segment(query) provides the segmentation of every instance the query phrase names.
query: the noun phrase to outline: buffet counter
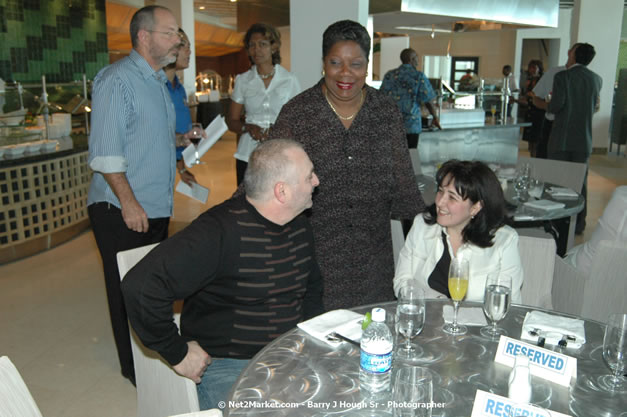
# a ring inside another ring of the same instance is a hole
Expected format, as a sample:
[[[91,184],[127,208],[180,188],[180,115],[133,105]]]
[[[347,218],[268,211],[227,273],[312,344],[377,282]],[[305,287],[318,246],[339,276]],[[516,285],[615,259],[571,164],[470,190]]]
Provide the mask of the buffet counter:
[[[55,148],[28,150],[19,155],[3,155],[0,160],[0,264],[16,260],[46,250],[70,239],[89,227],[89,222],[86,203],[91,174],[87,164],[87,137],[83,135],[54,139],[59,142]]]
[[[438,166],[449,159],[472,160],[478,160],[490,164],[509,165],[516,166],[520,133],[522,127],[530,126],[530,123],[518,123],[511,121],[504,124],[496,124],[493,118],[488,117],[484,125],[469,127],[463,125],[458,127],[452,126],[446,127],[442,130],[423,130],[420,134],[418,148],[422,173],[430,176],[434,176]]]

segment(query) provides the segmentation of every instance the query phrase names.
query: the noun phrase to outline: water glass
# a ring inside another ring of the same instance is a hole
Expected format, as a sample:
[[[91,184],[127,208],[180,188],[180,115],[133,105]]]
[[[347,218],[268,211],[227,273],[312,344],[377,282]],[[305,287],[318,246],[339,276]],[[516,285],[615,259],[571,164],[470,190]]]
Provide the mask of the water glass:
[[[505,317],[509,309],[511,302],[511,296],[512,280],[511,276],[499,272],[495,272],[487,276],[484,294],[483,309],[484,313],[491,324],[480,329],[480,333],[484,336],[493,339],[497,338],[502,335],[507,335],[507,331],[497,326],[499,322]]]
[[[406,341],[396,352],[397,357],[406,359],[410,359],[416,356],[417,350],[411,343],[411,339],[419,334],[422,330],[425,320],[425,309],[424,290],[415,283],[411,282],[407,282],[400,290],[398,299],[395,322],[395,328],[397,335],[404,337]]]
[[[395,377],[393,389],[393,404],[394,416],[401,417],[431,417],[433,398],[433,379],[431,373],[427,368],[415,366],[405,366],[397,370]]]
[[[542,197],[544,190],[544,182],[540,180],[536,179],[531,179],[529,182],[529,196],[534,198],[539,199]]]
[[[609,317],[604,336],[603,347],[603,357],[606,363],[611,370],[613,374],[600,377],[599,384],[605,391],[623,393],[627,392],[627,379],[624,375],[627,370],[627,314],[613,314]]]
[[[527,193],[529,189],[529,184],[531,177],[531,167],[528,163],[524,163],[520,165],[517,171],[515,180],[514,181],[514,186],[516,193],[516,199],[519,201],[525,201],[527,197]]]

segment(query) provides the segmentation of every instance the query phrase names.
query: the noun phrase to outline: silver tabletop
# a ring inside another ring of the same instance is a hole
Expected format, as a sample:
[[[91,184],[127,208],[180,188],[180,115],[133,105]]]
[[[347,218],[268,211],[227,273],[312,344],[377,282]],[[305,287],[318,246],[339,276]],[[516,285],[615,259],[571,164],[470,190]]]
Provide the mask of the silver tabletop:
[[[390,416],[394,412],[386,405],[389,398],[384,395],[375,399],[363,395],[359,389],[359,347],[344,342],[335,348],[317,340],[298,329],[293,329],[277,339],[257,354],[242,373],[231,391],[224,415],[239,416]],[[494,362],[497,342],[481,337],[478,327],[471,327],[465,336],[451,336],[442,332],[442,308],[449,300],[427,300],[426,325],[416,340],[422,350],[422,357],[414,363],[430,368],[434,376],[434,402],[444,404],[443,408],[433,410],[433,416],[470,416],[477,388],[506,397],[510,368]],[[554,348],[578,359],[578,378],[567,388],[536,377],[532,379],[532,402],[544,408],[579,417],[627,417],[627,396],[602,392],[596,382],[598,377],[610,373],[602,358],[602,344],[604,325],[593,321],[585,321],[586,343],[578,350]],[[506,318],[499,324],[508,331],[510,337],[519,338],[524,316],[533,308],[513,305]],[[394,315],[395,303],[386,303],[385,307],[389,317]],[[369,311],[372,305],[355,309],[359,312]],[[403,364],[395,360],[393,370]],[[463,303],[462,306],[481,306],[473,303]]]

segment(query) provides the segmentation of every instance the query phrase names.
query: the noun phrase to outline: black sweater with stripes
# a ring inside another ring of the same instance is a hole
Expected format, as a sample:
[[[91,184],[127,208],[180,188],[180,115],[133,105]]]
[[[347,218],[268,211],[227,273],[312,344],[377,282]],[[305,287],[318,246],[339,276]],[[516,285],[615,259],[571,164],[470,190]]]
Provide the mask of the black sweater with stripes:
[[[314,253],[313,235],[308,219],[302,214],[281,227],[264,218],[242,195],[231,199],[205,212],[186,228],[158,245],[128,273],[123,282],[122,287],[129,319],[138,336],[146,346],[158,352],[172,365],[178,364],[187,354],[187,341],[194,340],[213,357],[250,358],[267,344],[302,321],[322,312],[322,281]],[[172,319],[174,300],[184,299],[180,336]]]

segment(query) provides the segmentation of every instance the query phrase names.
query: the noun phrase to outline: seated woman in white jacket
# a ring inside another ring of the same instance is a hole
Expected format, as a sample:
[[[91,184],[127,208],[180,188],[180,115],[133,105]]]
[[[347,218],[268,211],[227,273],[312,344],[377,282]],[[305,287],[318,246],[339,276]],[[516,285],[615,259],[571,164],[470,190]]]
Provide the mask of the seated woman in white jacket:
[[[438,188],[434,203],[423,213],[416,217],[399,256],[394,282],[395,294],[408,280],[414,280],[424,289],[426,298],[450,297],[447,280],[450,262],[453,257],[462,257],[468,259],[470,264],[469,283],[465,300],[482,302],[487,275],[496,272],[510,275],[512,279],[512,302],[521,304],[521,288],[523,281],[523,272],[518,249],[518,235],[513,229],[505,224],[506,212],[504,195],[497,177],[489,167],[480,162],[451,160],[443,164],[435,176]]]

